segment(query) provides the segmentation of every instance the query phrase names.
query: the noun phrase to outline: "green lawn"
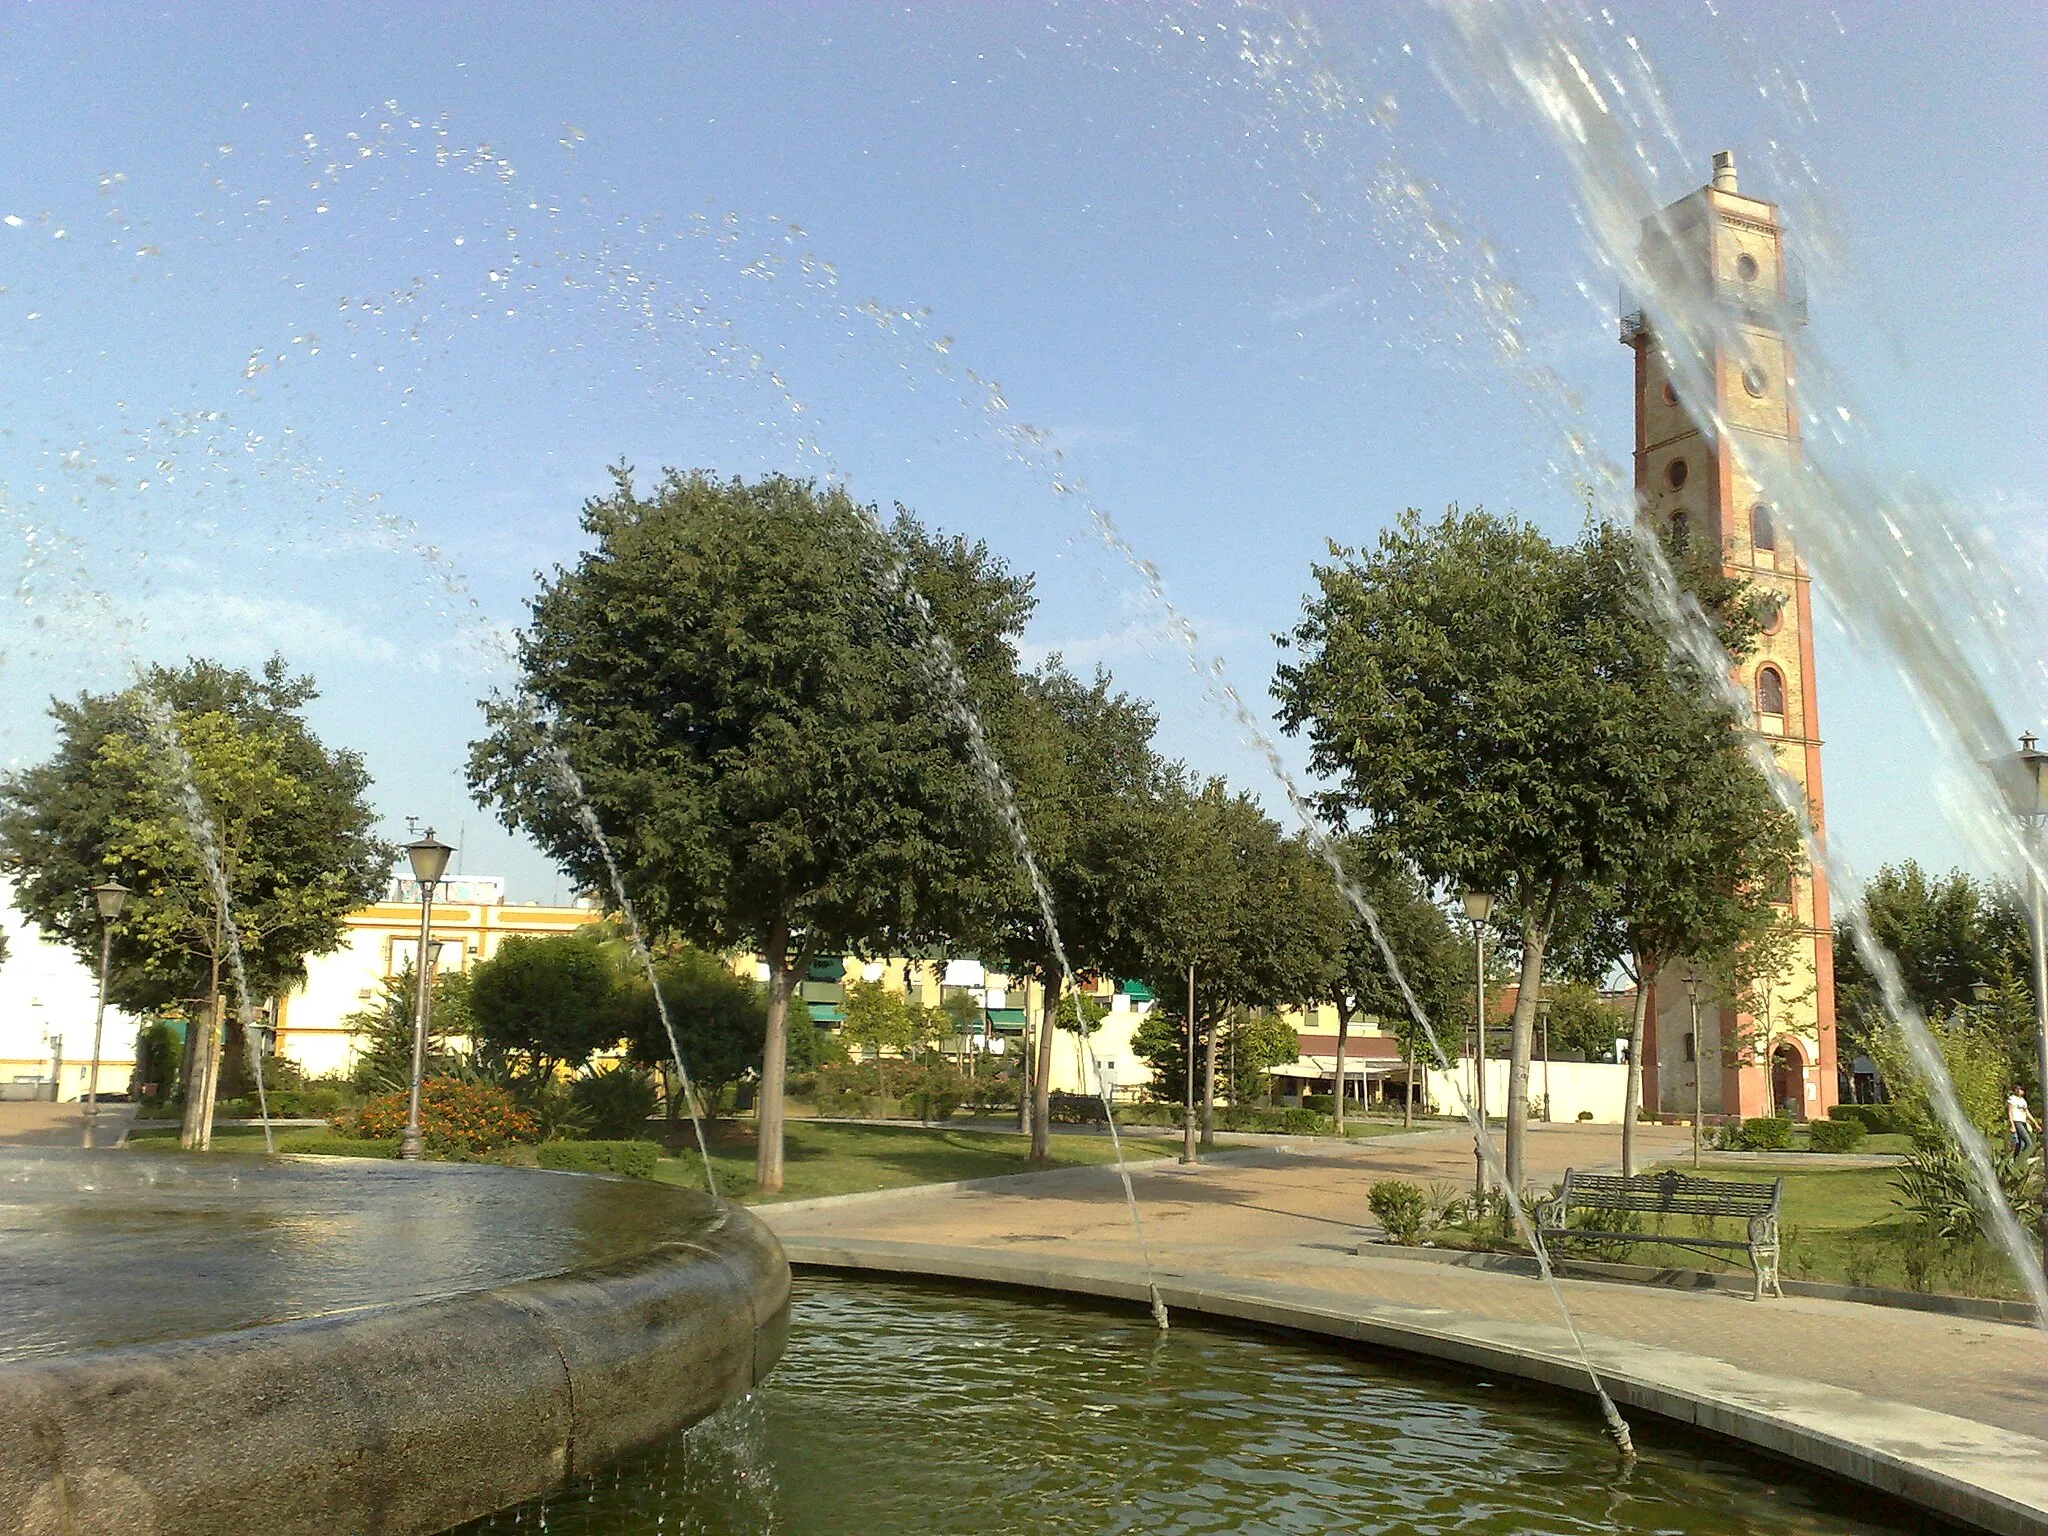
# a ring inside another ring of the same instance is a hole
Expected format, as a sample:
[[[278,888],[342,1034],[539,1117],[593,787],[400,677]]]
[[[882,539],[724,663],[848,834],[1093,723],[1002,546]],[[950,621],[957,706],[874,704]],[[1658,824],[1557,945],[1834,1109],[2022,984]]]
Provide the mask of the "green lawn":
[[[724,1121],[712,1126],[712,1157],[721,1192],[743,1202],[802,1199],[1024,1172],[1025,1139],[1016,1133],[948,1128],[789,1121],[785,1133],[785,1187],[778,1196],[762,1197],[752,1192],[755,1146],[752,1123]],[[1053,1167],[1107,1164],[1114,1157],[1108,1136],[1055,1134],[1052,1138]],[[704,1187],[702,1164],[692,1144],[658,1164],[657,1179],[698,1190]],[[1175,1143],[1125,1139],[1126,1154],[1135,1161],[1171,1154]]]
[[[1790,1278],[1910,1290],[2014,1298],[2025,1294],[2004,1258],[1986,1245],[1944,1245],[1924,1235],[1898,1201],[1892,1168],[1816,1168],[1793,1154],[1780,1161],[1735,1168],[1724,1165],[1700,1169],[1702,1178],[1754,1182],[1782,1177],[1785,1181],[1780,1214],[1781,1273]],[[1747,1270],[1746,1258],[1737,1251],[1718,1261],[1675,1248],[1641,1244],[1615,1255],[1629,1262]],[[1724,1222],[1716,1235],[1740,1236],[1737,1226]],[[1692,1173],[1688,1159],[1679,1161],[1664,1165]]]

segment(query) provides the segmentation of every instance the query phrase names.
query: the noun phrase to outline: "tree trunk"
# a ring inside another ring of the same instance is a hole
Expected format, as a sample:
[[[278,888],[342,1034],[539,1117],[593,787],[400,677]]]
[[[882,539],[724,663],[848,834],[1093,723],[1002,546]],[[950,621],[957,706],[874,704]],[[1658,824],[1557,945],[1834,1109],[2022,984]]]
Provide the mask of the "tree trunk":
[[[211,1001],[210,1023],[205,1043],[206,1064],[198,1148],[202,1151],[210,1150],[219,1088],[225,1030],[228,1012],[226,994],[216,990]]]
[[[1049,1114],[1050,1084],[1056,1029],[1057,1008],[1064,980],[1055,965],[1047,967],[1046,974],[1051,978],[1041,989],[1041,1012],[1032,1097],[1033,1105],[1028,1164],[1041,1167],[1050,1161],[1050,1123]]]
[[[1341,1139],[1345,1133],[1344,1123],[1346,1090],[1345,1070],[1348,1035],[1351,1012],[1348,1001],[1340,995],[1336,1002],[1338,1026],[1335,1054],[1335,1095],[1333,1114],[1335,1134]]]
[[[1215,1025],[1209,1029],[1206,1040],[1202,1101],[1200,1111],[1200,1146],[1207,1150],[1214,1147],[1214,1109],[1219,1040],[1223,1022],[1220,1016]]]
[[[784,1183],[784,1088],[786,1077],[787,1024],[790,1003],[810,962],[808,953],[801,955],[794,967],[788,963],[787,936],[779,930],[770,934],[766,958],[771,969],[760,1087],[756,1107],[757,1154],[756,1187],[762,1193],[779,1193]]]
[[[1529,1081],[1533,1039],[1533,1025],[1540,997],[1545,949],[1549,933],[1551,903],[1546,901],[1541,915],[1525,918],[1522,930],[1523,952],[1518,995],[1512,1021],[1506,1113],[1505,1177],[1509,1189],[1519,1198],[1525,1179]]]
[[[197,1141],[199,1088],[201,1079],[204,1008],[201,1000],[192,1000],[184,1005],[188,1010],[180,1063],[179,1085],[184,1096],[180,1133],[180,1148],[191,1151]]]
[[[1642,1091],[1642,1067],[1641,1058],[1649,993],[1648,979],[1655,974],[1654,961],[1641,955],[1636,957],[1636,994],[1632,1013],[1621,1150],[1623,1176],[1633,1175],[1637,1171],[1635,1156],[1636,1130]]]

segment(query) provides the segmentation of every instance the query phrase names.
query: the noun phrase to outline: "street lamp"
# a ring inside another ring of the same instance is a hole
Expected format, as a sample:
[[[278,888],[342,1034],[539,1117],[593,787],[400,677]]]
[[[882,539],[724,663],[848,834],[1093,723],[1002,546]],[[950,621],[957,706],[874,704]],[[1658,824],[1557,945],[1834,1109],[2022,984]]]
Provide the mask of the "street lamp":
[[[86,1100],[83,1112],[82,1146],[90,1150],[94,1144],[98,1106],[97,1088],[110,961],[112,923],[117,919],[130,892],[112,877],[91,889],[102,921],[102,940],[93,1046]]]
[[[2013,810],[2030,835],[2032,846],[2028,863],[2038,1078],[2043,1099],[2048,1099],[2048,881],[2044,881],[2043,862],[2048,859],[2048,840],[2042,835],[2048,826],[2048,752],[2040,751],[2035,734],[2025,733],[2019,739],[2019,748],[2005,777]],[[2042,1230],[2044,1258],[2048,1258],[2048,1203],[2044,1203]]]
[[[1467,888],[1462,894],[1462,906],[1472,926],[1475,946],[1476,1043],[1475,1062],[1475,1104],[1479,1126],[1479,1135],[1475,1140],[1475,1192],[1478,1199],[1483,1200],[1487,1187],[1484,1147],[1486,1116],[1486,1061],[1484,975],[1484,926],[1490,917],[1495,899],[1492,894]]]
[[[416,988],[414,1032],[407,1119],[398,1154],[404,1160],[419,1160],[421,1153],[420,1099],[431,997],[431,969],[430,928],[434,887],[444,875],[453,848],[437,840],[431,827],[405,849],[421,895],[421,924],[416,959]]]
[[[1703,1057],[1699,1033],[1698,974],[1696,964],[1689,961],[1683,977],[1690,1019],[1693,1092],[1692,1136],[1693,1148],[1693,1166],[1696,1171],[1701,1167],[1702,1109],[1702,1079]]]
[[[1552,1002],[1550,998],[1540,998],[1537,1007],[1541,1023],[1543,1062],[1543,1121],[1547,1124],[1552,1122],[1552,1109],[1550,1067],[1549,1025]]]

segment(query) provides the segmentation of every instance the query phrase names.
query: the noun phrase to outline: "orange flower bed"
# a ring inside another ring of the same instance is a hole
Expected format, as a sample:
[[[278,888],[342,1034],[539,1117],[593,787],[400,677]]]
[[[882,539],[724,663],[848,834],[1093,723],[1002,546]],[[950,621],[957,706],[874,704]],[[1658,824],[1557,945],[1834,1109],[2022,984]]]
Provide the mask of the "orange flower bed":
[[[509,1144],[538,1140],[539,1129],[532,1115],[520,1108],[502,1088],[444,1078],[428,1078],[421,1085],[421,1139],[427,1150],[461,1155],[488,1152]],[[395,1138],[403,1134],[408,1109],[408,1093],[394,1092],[370,1100],[350,1116],[337,1116],[332,1123],[339,1133],[371,1139]]]

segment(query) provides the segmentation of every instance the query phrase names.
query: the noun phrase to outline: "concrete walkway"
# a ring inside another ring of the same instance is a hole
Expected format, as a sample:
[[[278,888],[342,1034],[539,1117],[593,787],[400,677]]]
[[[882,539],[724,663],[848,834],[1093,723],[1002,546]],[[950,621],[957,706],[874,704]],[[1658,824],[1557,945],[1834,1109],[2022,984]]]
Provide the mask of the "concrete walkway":
[[[2048,1531],[2048,1338],[2031,1327],[1806,1297],[1756,1303],[1737,1295],[1568,1279],[1560,1284],[1573,1319],[1625,1401],[1801,1458],[1992,1529]],[[1324,1140],[1229,1152],[1194,1169],[1148,1162],[1133,1169],[1154,1270],[1173,1303],[1225,1315],[1280,1322],[1582,1387],[1557,1306],[1541,1281],[1518,1275],[1356,1254],[1358,1241],[1379,1235],[1365,1202],[1368,1185],[1385,1176],[1468,1185],[1473,1171],[1469,1135],[1437,1131],[1344,1144]],[[1143,1273],[1114,1172],[1090,1167],[947,1188],[914,1189],[758,1208],[798,1263],[979,1278],[1105,1295],[1143,1295]],[[1617,1152],[1614,1128],[1532,1127],[1529,1180],[1548,1183],[1569,1167],[1611,1166]],[[1689,1131],[1643,1126],[1645,1159],[1674,1157],[1690,1146]]]
[[[0,1145],[39,1145],[76,1147],[81,1145],[84,1122],[84,1108],[76,1101],[58,1103],[38,1102],[0,1102]],[[122,1144],[135,1117],[137,1106],[131,1103],[101,1103],[95,1131],[96,1145],[103,1148]]]

